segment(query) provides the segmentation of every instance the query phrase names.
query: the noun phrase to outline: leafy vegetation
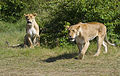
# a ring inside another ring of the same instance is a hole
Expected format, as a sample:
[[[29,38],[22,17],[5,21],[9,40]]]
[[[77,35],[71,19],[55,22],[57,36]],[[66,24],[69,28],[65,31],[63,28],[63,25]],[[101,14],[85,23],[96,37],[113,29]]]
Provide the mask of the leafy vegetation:
[[[64,26],[66,21],[67,22],[71,24],[75,24],[79,22],[90,22],[94,21],[103,23],[107,26],[108,30],[108,35],[110,39],[111,37],[111,41],[114,42],[119,43],[119,41],[120,35],[115,31],[116,29],[116,25],[118,30],[120,27],[118,26],[120,23],[119,18],[120,20],[120,9],[119,11],[120,7],[120,2],[116,0],[111,1],[111,0],[104,1],[104,0],[75,0],[76,1],[68,0],[61,0],[63,1],[58,1],[57,4],[56,9],[55,7],[53,12],[52,10],[51,16],[50,19],[51,17],[50,23],[49,23],[44,27],[47,27],[49,29],[48,33],[52,36],[48,39],[52,38],[53,39],[58,39],[60,43],[61,42],[67,40],[66,39],[66,32]],[[56,29],[57,27],[57,31]],[[64,37],[64,40],[63,39]]]
[[[23,18],[23,14],[26,13],[31,13],[36,12],[38,15],[37,19],[36,19],[41,28],[43,28],[43,30],[41,34],[41,44],[52,47],[59,46],[67,45],[70,43],[68,43],[69,41],[67,35],[67,31],[64,26],[69,25],[75,24],[79,22],[90,22],[94,21],[104,23],[107,27],[108,31],[107,29],[109,39],[112,42],[114,42],[119,45],[120,43],[119,38],[120,40],[120,30],[119,32],[120,26],[119,27],[120,23],[120,1],[118,0],[96,0],[49,0],[51,1],[47,0],[1,0],[0,4],[1,15],[1,19],[2,21],[13,22],[19,23]],[[25,27],[22,25],[13,25],[13,27],[15,27],[22,26],[18,29],[22,29]],[[10,26],[5,26],[8,27]]]

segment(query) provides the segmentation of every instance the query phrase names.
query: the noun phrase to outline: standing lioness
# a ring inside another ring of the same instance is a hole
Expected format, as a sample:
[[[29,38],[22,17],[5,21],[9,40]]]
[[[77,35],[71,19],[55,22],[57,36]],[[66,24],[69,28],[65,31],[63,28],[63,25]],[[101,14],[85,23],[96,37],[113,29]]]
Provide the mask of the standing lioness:
[[[67,26],[67,27],[69,31],[69,36],[71,40],[72,41],[76,41],[79,51],[79,58],[82,59],[83,59],[86,52],[89,46],[90,42],[88,41],[95,39],[93,38],[98,37],[98,46],[96,54],[93,56],[98,56],[99,55],[101,51],[100,50],[102,44],[105,48],[105,53],[107,53],[107,46],[106,42],[109,43],[107,44],[113,45],[115,44],[111,44],[107,39],[106,30],[106,26],[105,25],[101,23],[95,22],[83,23],[81,22],[75,25],[69,26]],[[106,41],[105,43],[104,39],[106,39]]]

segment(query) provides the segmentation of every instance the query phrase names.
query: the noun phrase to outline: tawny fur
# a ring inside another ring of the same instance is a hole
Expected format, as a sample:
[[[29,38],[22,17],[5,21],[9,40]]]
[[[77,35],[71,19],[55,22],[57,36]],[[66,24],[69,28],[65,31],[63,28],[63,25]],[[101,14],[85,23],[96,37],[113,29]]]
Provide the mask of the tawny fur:
[[[98,22],[94,22],[84,23],[80,22],[80,23],[70,26],[67,26],[67,27],[69,31],[69,35],[71,39],[71,41],[76,41],[79,51],[79,58],[82,59],[83,59],[86,52],[90,44],[90,42],[88,41],[95,39],[93,38],[98,37],[98,41],[97,48],[98,46],[96,54],[93,56],[98,56],[99,55],[101,51],[100,50],[102,44],[105,48],[105,53],[107,53],[107,43],[111,45],[115,45],[116,44],[112,44],[107,40],[106,27],[104,24]],[[106,38],[106,42],[104,41]]]
[[[6,42],[9,46],[10,47],[14,47],[12,48],[19,47],[27,47],[27,46],[31,48],[32,48],[37,45],[40,45],[39,40],[40,39],[39,32],[39,26],[35,20],[35,18],[37,14],[35,13],[33,14],[24,14],[24,15],[26,19],[26,23],[27,21],[26,26],[26,35],[24,37],[24,44],[19,44],[10,46],[8,42]]]
[[[40,43],[38,41],[37,38],[40,38],[39,33],[39,27],[36,21],[35,22],[35,18],[37,14],[35,13],[33,14],[24,14],[24,15],[26,18],[27,23],[26,26],[26,35],[24,41],[24,45],[28,44],[30,48],[35,47],[33,46]]]

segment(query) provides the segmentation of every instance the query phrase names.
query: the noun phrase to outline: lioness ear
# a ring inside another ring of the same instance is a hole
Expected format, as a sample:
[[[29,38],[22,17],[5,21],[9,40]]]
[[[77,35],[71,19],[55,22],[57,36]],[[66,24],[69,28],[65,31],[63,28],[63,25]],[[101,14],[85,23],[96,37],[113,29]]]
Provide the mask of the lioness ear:
[[[24,16],[27,16],[25,13]]]
[[[80,28],[80,26],[78,26],[77,29],[78,31]]]
[[[66,26],[66,27],[68,30],[70,26]]]
[[[79,22],[79,24],[81,23],[83,22]]]
[[[37,13],[33,13],[34,16],[37,16]]]

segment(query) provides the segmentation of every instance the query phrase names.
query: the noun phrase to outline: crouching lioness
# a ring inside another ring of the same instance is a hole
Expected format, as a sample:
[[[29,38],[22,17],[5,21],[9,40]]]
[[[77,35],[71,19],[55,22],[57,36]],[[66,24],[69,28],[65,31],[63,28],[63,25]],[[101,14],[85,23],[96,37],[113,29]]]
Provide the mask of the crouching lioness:
[[[105,48],[105,53],[107,53],[107,43],[114,46],[116,44],[111,44],[107,39],[106,26],[105,25],[101,23],[95,22],[84,23],[80,22],[80,23],[70,26],[67,26],[67,27],[69,31],[69,36],[71,40],[72,41],[76,41],[79,51],[79,59],[83,59],[86,52],[89,46],[90,42],[88,41],[95,39],[93,38],[98,37],[98,45],[97,43],[98,46],[96,54],[93,56],[98,56],[99,55],[101,51],[100,50],[102,44]],[[105,39],[106,41],[107,42],[104,41]]]
[[[39,27],[35,20],[35,18],[37,14],[35,13],[33,14],[24,14],[24,15],[26,19],[26,23],[27,21],[26,26],[26,34],[24,38],[24,45],[28,45],[30,48],[34,47],[34,46],[39,44],[39,37],[40,39],[39,32]]]

